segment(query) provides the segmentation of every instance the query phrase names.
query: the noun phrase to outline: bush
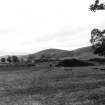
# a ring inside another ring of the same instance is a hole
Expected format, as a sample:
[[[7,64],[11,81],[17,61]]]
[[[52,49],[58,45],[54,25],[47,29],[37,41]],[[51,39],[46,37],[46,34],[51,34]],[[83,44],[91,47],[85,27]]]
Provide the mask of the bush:
[[[92,61],[101,63],[105,63],[105,58],[93,58],[95,59],[91,59],[88,61]]]
[[[58,63],[56,66],[61,66],[68,67],[72,67],[85,66],[95,66],[93,64],[85,61],[74,59],[70,59],[68,60],[64,60]]]

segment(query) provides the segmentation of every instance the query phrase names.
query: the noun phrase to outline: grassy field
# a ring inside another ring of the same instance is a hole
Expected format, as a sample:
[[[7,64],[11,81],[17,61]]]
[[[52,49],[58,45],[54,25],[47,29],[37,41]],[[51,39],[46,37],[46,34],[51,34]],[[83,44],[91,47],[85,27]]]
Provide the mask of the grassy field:
[[[42,67],[38,66],[36,67],[32,66],[34,67],[9,67],[0,68],[0,105],[105,105],[105,66],[97,66],[79,67],[52,67],[50,70],[50,68],[46,66]]]

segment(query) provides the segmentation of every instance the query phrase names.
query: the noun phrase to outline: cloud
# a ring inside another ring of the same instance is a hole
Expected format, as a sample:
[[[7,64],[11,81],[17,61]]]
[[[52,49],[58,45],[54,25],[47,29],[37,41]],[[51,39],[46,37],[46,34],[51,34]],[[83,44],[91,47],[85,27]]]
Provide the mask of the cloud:
[[[104,21],[105,21],[104,17],[104,13],[98,11],[95,13],[88,11],[89,5],[91,4],[92,0],[80,0],[82,1],[74,0],[51,0],[23,0],[2,0],[0,4],[0,15],[1,13],[0,20],[0,47],[3,51],[14,52],[28,52],[37,51],[48,48],[52,48],[71,49],[84,46],[89,44],[90,33],[92,29],[97,27],[100,28],[104,28]]]
[[[6,35],[10,32],[15,32],[17,30],[11,29],[0,29],[0,35],[4,34],[2,35],[6,34]]]
[[[68,37],[72,37],[76,36],[80,33],[86,30],[89,30],[89,27],[87,26],[82,26],[84,27],[79,27],[76,29],[68,28],[70,29],[64,29],[63,31],[50,34],[50,33],[46,35],[41,36],[36,39],[36,41],[40,42],[44,42],[54,40],[59,39],[60,42],[60,40],[63,41],[64,39],[68,39]]]

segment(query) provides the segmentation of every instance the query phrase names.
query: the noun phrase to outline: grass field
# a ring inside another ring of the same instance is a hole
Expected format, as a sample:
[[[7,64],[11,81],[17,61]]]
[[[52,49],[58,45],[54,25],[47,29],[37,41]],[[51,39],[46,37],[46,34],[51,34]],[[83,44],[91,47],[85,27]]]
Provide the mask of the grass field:
[[[16,67],[18,68],[12,67],[8,67],[0,68],[0,105],[105,105],[105,66],[98,66],[78,67],[54,67],[50,69],[49,67],[39,67],[41,66],[36,67],[32,66],[34,67]]]

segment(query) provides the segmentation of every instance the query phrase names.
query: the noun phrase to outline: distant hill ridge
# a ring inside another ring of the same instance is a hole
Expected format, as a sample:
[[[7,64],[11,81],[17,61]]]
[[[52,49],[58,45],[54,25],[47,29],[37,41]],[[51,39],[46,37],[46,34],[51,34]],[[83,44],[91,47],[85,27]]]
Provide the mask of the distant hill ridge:
[[[43,50],[39,52],[32,54],[28,55],[34,58],[40,58],[42,55],[47,56],[52,58],[67,59],[73,58],[82,59],[87,59],[100,58],[104,58],[101,56],[95,55],[93,52],[93,48],[92,50],[91,46],[87,46],[87,47],[80,48],[75,50],[70,51],[66,50],[56,49],[49,49]]]
[[[22,55],[18,57],[25,59],[29,58],[27,57],[32,57],[34,59],[40,59],[43,55],[50,58],[63,59],[69,59],[73,58],[80,59],[87,59],[85,60],[89,59],[100,58],[104,58],[101,56],[95,55],[93,52],[93,48],[92,50],[91,46],[86,46],[88,47],[83,47],[75,50],[69,51],[68,50],[54,49],[55,48],[43,50],[36,53],[25,55],[22,56]]]

